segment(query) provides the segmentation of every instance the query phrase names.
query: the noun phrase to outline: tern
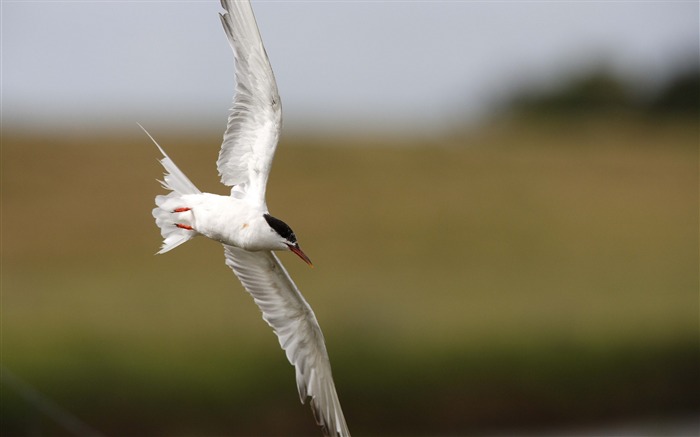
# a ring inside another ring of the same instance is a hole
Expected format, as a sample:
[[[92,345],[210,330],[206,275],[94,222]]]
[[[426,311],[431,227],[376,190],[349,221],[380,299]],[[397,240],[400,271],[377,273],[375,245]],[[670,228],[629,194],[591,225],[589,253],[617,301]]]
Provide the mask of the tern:
[[[162,186],[170,193],[156,197],[153,215],[164,239],[159,254],[167,252],[197,236],[203,236],[221,243],[224,248],[225,264],[230,267],[261,310],[263,319],[272,327],[289,361],[295,368],[298,391],[302,404],[308,397],[317,423],[327,436],[350,436],[338,398],[323,335],[314,313],[273,251],[291,251],[312,267],[311,260],[302,250],[295,234],[287,224],[269,213],[265,199],[266,185],[281,129],[281,105],[276,83],[249,0],[220,0],[225,12],[219,14],[235,60],[235,94],[217,163],[217,168],[223,184],[232,188],[229,196],[201,192],[173,162],[148,132],[146,132],[164,156],[160,161],[165,170]]]

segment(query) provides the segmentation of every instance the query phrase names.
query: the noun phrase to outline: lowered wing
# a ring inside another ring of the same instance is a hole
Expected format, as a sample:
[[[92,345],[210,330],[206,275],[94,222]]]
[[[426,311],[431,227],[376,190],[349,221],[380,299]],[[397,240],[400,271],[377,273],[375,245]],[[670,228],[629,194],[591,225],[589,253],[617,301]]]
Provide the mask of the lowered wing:
[[[270,251],[251,252],[232,246],[224,245],[225,250],[226,264],[231,268],[262,311],[263,318],[273,329],[291,364],[295,366],[297,385],[302,404],[307,397],[311,398],[311,407],[317,422],[322,428],[325,436],[344,437],[350,435],[341,408],[333,381],[330,364],[324,341],[323,335],[313,312],[276,256]]]

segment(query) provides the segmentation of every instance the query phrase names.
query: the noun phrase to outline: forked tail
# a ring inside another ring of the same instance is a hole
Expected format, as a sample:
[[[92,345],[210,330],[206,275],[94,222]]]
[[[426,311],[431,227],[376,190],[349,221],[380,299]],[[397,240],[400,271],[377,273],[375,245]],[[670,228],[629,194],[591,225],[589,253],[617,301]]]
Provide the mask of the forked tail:
[[[165,170],[164,179],[159,181],[164,188],[171,192],[166,195],[159,195],[154,199],[157,206],[151,211],[158,227],[160,228],[163,241],[161,248],[157,253],[162,254],[182,244],[197,235],[194,231],[180,224],[190,216],[191,212],[183,211],[176,211],[183,206],[182,196],[193,194],[200,194],[201,192],[174,163],[150,134],[139,124],[142,129],[159,149],[163,156],[159,161]]]

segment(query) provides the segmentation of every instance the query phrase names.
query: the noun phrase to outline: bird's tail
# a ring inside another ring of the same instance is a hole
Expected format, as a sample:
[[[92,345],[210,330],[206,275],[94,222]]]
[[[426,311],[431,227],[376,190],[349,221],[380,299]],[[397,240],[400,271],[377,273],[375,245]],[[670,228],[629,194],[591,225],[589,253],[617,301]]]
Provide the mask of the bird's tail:
[[[201,192],[175,164],[147,131],[139,123],[139,125],[159,149],[163,156],[159,161],[165,170],[164,179],[159,181],[164,188],[171,191],[166,195],[159,195],[154,199],[157,206],[151,211],[158,227],[160,228],[163,241],[161,248],[157,253],[161,254],[169,251],[193,238],[197,233],[186,224],[191,221],[191,212],[186,208],[182,208],[183,204],[182,197],[191,194],[200,194]]]

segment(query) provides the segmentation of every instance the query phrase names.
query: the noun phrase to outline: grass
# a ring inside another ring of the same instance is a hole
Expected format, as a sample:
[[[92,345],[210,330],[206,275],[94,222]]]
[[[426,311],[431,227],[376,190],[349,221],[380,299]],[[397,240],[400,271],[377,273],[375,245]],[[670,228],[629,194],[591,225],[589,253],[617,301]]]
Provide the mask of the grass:
[[[572,123],[511,122],[434,140],[357,138],[282,138],[267,198],[272,213],[290,223],[317,268],[311,270],[292,255],[282,254],[283,260],[314,309],[325,333],[339,391],[352,429],[359,434],[455,434],[504,429],[539,429],[551,426],[680,413],[698,408],[698,132],[696,123],[590,119]],[[135,128],[132,136],[110,137],[100,133],[59,137],[2,132],[2,362],[104,433],[119,435],[280,435],[317,433],[307,407],[298,406],[292,371],[256,307],[222,262],[222,249],[213,242],[198,239],[164,256],[153,256],[161,241],[150,214],[160,173],[155,148]],[[224,193],[213,168],[219,142],[218,133],[173,137],[152,133],[201,190]],[[60,432],[8,390],[3,390],[3,434],[25,434],[38,427],[50,433]]]

